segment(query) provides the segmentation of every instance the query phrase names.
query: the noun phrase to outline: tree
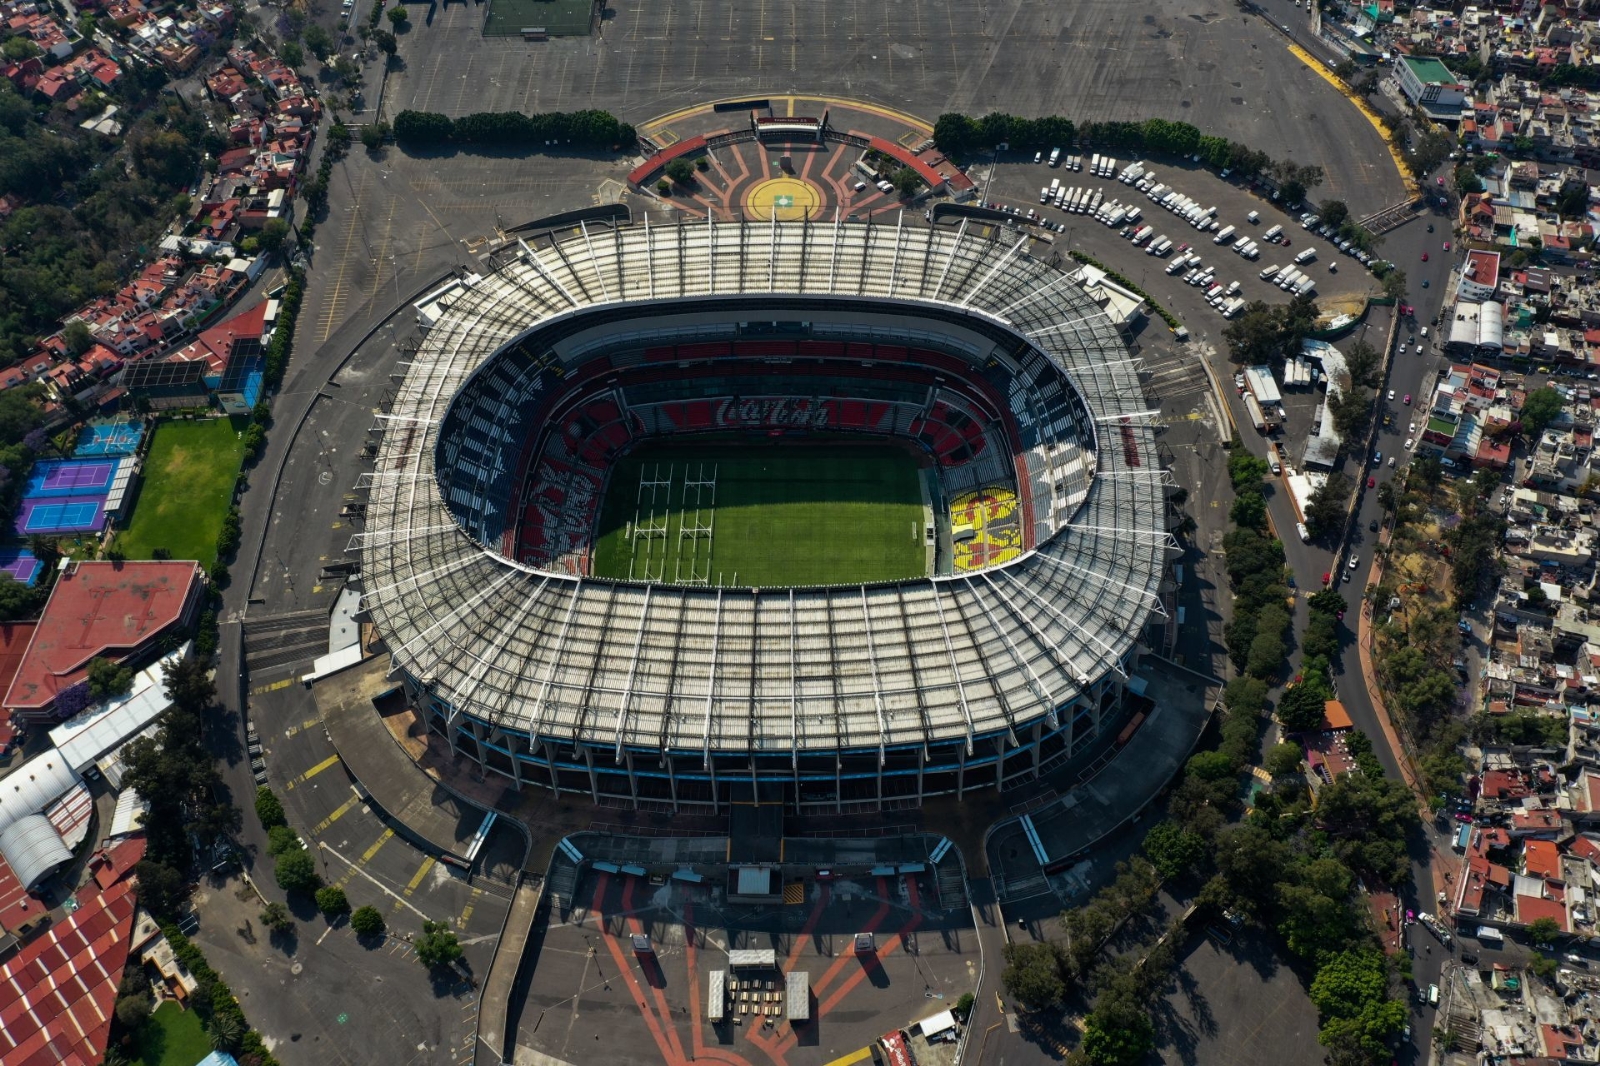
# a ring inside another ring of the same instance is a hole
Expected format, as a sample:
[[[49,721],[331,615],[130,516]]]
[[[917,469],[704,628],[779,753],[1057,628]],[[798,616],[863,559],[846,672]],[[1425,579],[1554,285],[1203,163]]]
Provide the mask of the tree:
[[[407,23],[408,19],[408,12],[404,6],[397,6],[387,11],[387,16],[390,22],[398,29]]]
[[[375,122],[363,126],[361,130],[361,140],[364,146],[370,151],[375,151],[381,148],[388,139],[389,127],[387,123]]]
[[[1354,343],[1345,354],[1345,361],[1353,381],[1358,384],[1376,388],[1379,383],[1380,354],[1371,344],[1362,340]]]
[[[376,907],[365,905],[354,910],[350,918],[350,927],[359,936],[365,937],[378,935],[384,931],[385,923],[381,913]]]
[[[890,180],[902,197],[909,197],[913,195],[921,184],[921,180],[915,171],[909,167],[902,167],[891,176]]]
[[[296,68],[304,64],[304,56],[302,47],[298,42],[288,41],[281,45],[278,52],[279,58],[289,67]]]
[[[1396,268],[1385,272],[1381,282],[1381,288],[1385,297],[1397,300],[1403,299],[1407,292],[1407,279],[1404,271]]]
[[[287,221],[282,219],[270,219],[265,224],[258,237],[261,249],[269,253],[277,253],[283,246],[289,234],[289,225]]]
[[[86,324],[82,320],[74,319],[62,331],[62,339],[69,353],[75,357],[82,356],[94,343],[94,337]]]
[[[101,657],[90,659],[87,669],[87,676],[90,694],[93,699],[102,700],[127,693],[131,687],[134,675],[130,668]]]
[[[1320,728],[1324,716],[1326,700],[1331,697],[1319,679],[1307,679],[1287,689],[1277,702],[1276,716],[1286,734],[1293,734],[1315,731]]]
[[[283,933],[289,931],[293,926],[293,918],[286,905],[280,902],[273,901],[266,904],[259,915],[259,919],[264,926],[274,933]]]
[[[114,1010],[117,1021],[125,1028],[131,1030],[139,1028],[149,1017],[152,1011],[150,996],[143,994],[122,997],[116,1000]]]
[[[9,60],[20,62],[40,55],[41,51],[35,43],[26,37],[18,35],[8,38],[0,47],[0,54]]]
[[[1237,318],[1221,332],[1229,347],[1229,358],[1237,364],[1254,365],[1268,362],[1278,351],[1282,341],[1279,312],[1262,301],[1256,300],[1248,304]]]
[[[270,829],[287,824],[284,809],[281,802],[267,785],[258,786],[255,802],[255,812],[263,828]]]
[[[1308,529],[1316,536],[1337,531],[1344,521],[1348,504],[1355,487],[1351,479],[1341,472],[1336,471],[1328,475],[1322,486],[1314,492],[1304,512]]]
[[[314,859],[306,850],[296,848],[278,855],[275,866],[275,876],[278,886],[288,892],[312,890],[319,882]]]
[[[1101,995],[1085,1021],[1083,1049],[1090,1061],[1098,1066],[1130,1066],[1144,1057],[1154,1046],[1154,1027],[1147,1013],[1138,1002],[1124,996]]]
[[[1557,938],[1561,933],[1561,927],[1552,917],[1540,917],[1528,925],[1528,934],[1533,943],[1541,947],[1547,947],[1554,943]]]
[[[326,29],[315,23],[311,23],[306,28],[303,35],[304,44],[318,60],[326,60],[327,56],[332,53],[334,46],[333,38]]]
[[[1054,1008],[1060,1005],[1066,994],[1066,983],[1061,971],[1061,961],[1055,948],[1047,943],[1013,942],[1004,946],[1003,953],[1005,964],[1001,979],[1007,994],[1026,1010],[1034,1011]]]
[[[422,924],[422,933],[413,941],[413,947],[420,962],[429,969],[452,964],[462,958],[463,952],[452,929],[447,922],[425,920]]]
[[[665,172],[667,177],[679,186],[688,187],[695,181],[695,172],[692,164],[688,159],[680,157],[672,160],[666,165]]]
[[[1332,956],[1322,962],[1311,984],[1310,995],[1315,1006],[1324,1016],[1338,1018],[1358,1017],[1368,1004],[1382,1002],[1387,998],[1389,976],[1383,955],[1373,950],[1345,951]]]
[[[324,916],[333,919],[341,915],[350,913],[351,908],[344,890],[337,886],[328,886],[317,890],[315,898],[318,909]]]
[[[382,29],[373,29],[370,34],[372,40],[381,51],[389,56],[394,56],[397,52],[398,43],[394,34]]]
[[[1548,425],[1561,413],[1564,403],[1560,393],[1548,385],[1527,394],[1520,415],[1523,434],[1530,439],[1537,439]]]
[[[231,1011],[213,1012],[209,1022],[210,1036],[210,1045],[213,1050],[231,1054],[237,1051],[246,1031],[245,1026],[237,1013]]]
[[[1337,231],[1349,217],[1349,209],[1343,201],[1337,200],[1330,200],[1323,203],[1319,212],[1319,217],[1322,223]]]
[[[1207,841],[1198,834],[1185,829],[1172,820],[1168,819],[1154,825],[1144,839],[1143,850],[1164,878],[1174,879],[1196,868],[1204,859],[1207,848]]]
[[[1286,742],[1274,746],[1267,754],[1265,761],[1265,770],[1274,777],[1287,776],[1299,772],[1303,759],[1303,752],[1299,745]]]
[[[297,849],[303,850],[301,839],[295,831],[286,825],[278,825],[270,828],[268,832],[268,852],[274,856],[279,856]]]
[[[1230,519],[1238,526],[1257,529],[1265,529],[1267,506],[1263,495],[1258,491],[1249,491],[1237,496],[1229,512]]]
[[[138,863],[135,870],[139,883],[139,903],[159,918],[174,918],[188,900],[189,887],[181,872],[165,864],[147,859]]]

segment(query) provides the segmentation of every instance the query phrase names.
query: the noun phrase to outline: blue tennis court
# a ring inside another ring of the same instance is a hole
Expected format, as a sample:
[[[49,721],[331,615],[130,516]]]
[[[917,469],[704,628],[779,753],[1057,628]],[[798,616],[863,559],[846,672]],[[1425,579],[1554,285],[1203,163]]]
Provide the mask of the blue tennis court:
[[[90,458],[102,456],[122,456],[136,453],[145,431],[141,422],[118,422],[87,425],[80,433],[74,451],[75,458]]]
[[[112,458],[91,459],[42,460],[35,462],[23,491],[24,500],[50,497],[79,496],[108,490],[114,479],[120,460]]]
[[[15,528],[21,535],[88,532],[101,530],[105,526],[104,496],[90,497],[43,498],[25,499],[20,504]]]
[[[25,585],[32,586],[36,581],[42,568],[42,562],[27,548],[16,545],[0,545],[0,574],[8,574],[13,579]]]

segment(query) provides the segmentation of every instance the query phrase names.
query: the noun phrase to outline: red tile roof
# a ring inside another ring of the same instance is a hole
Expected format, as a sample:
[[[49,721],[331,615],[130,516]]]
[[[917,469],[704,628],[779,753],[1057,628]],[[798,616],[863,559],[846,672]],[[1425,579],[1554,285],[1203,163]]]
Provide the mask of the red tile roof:
[[[38,711],[49,707],[58,693],[85,678],[87,665],[93,657],[126,658],[183,619],[202,581],[198,562],[78,562],[64,571],[55,586],[3,702],[3,708]]]
[[[1565,906],[1561,901],[1549,900],[1538,897],[1519,895],[1515,900],[1517,921],[1524,925],[1529,925],[1541,918],[1547,917],[1554,920],[1562,931],[1569,931]]]
[[[109,849],[96,854],[89,864],[95,881],[103,890],[124,879],[144,856],[147,842],[142,834],[123,839]]]
[[[128,957],[135,900],[133,880],[124,880],[103,892],[80,898],[80,908],[47,930],[0,967],[0,1065],[9,1066],[94,1066],[101,1061],[107,1045],[117,987]]]
[[[1545,879],[1561,879],[1560,855],[1555,843],[1547,840],[1529,840],[1524,847],[1524,872],[1529,876]]]

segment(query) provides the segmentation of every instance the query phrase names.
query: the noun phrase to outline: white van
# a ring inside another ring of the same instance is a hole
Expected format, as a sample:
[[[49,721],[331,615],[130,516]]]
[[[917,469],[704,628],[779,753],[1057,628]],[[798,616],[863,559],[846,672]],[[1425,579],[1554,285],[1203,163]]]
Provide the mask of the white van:
[[[1297,264],[1305,264],[1315,259],[1317,254],[1315,248],[1307,248],[1296,255],[1294,262]]]
[[[1304,522],[1299,522],[1296,526],[1297,533],[1302,541],[1308,543],[1311,539],[1308,528]]]

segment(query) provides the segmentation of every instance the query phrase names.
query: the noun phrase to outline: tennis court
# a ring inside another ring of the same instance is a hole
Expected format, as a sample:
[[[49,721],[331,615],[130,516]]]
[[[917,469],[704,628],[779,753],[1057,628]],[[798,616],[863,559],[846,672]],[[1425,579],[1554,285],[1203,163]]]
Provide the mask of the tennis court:
[[[102,456],[122,456],[135,454],[144,433],[144,426],[138,422],[117,422],[87,425],[80,433],[73,453],[75,458],[90,458]]]
[[[21,535],[95,532],[102,530],[105,524],[104,496],[25,498],[20,505],[15,528]]]
[[[6,574],[23,585],[31,585],[36,581],[43,564],[29,549],[15,545],[0,546],[0,574]]]
[[[41,460],[34,464],[23,492],[24,499],[51,497],[80,496],[108,490],[115,476],[119,464],[117,459],[92,459]]]

